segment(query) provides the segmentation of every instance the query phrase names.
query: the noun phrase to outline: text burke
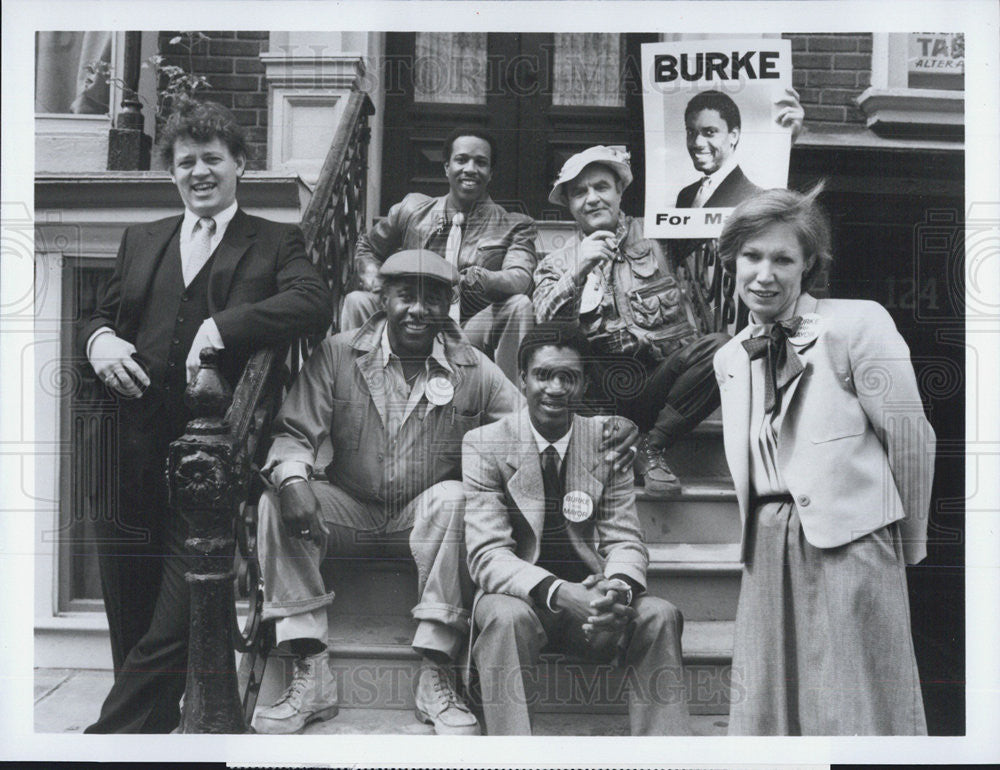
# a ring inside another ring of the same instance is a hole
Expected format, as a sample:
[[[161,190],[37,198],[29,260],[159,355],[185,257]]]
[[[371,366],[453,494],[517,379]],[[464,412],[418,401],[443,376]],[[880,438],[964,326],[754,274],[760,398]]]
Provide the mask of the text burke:
[[[680,57],[670,54],[655,55],[654,60],[654,82],[672,82],[679,76],[686,81],[704,80],[709,81],[716,79],[720,80],[757,79],[776,79],[780,77],[776,69],[779,56],[778,51],[749,51],[742,53],[735,51],[728,55],[720,52],[701,52],[694,54],[682,53]]]

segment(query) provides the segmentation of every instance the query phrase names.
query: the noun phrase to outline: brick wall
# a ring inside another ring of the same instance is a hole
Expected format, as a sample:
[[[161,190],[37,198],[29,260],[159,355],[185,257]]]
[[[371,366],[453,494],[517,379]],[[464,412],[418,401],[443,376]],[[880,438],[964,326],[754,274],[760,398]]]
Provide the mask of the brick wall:
[[[249,168],[260,169],[266,168],[267,146],[267,93],[260,53],[268,48],[268,32],[240,31],[212,31],[203,33],[209,39],[196,41],[189,53],[186,39],[172,46],[170,41],[182,33],[164,30],[159,36],[159,50],[168,63],[180,66],[190,73],[206,76],[213,88],[202,92],[202,98],[214,100],[232,109],[241,123],[246,127],[252,155]],[[854,98],[870,85],[872,40],[871,33],[806,34],[790,33],[783,36],[792,42],[793,81],[805,109],[807,124],[864,124],[865,119],[854,103]]]
[[[205,76],[213,87],[200,92],[201,98],[218,102],[233,110],[237,119],[246,128],[251,154],[248,167],[252,169],[266,169],[267,149],[267,91],[264,79],[264,67],[259,58],[261,52],[268,49],[268,32],[240,31],[210,31],[202,33],[210,39],[195,41],[189,54],[185,40],[173,45],[169,41],[182,33],[164,30],[159,36],[159,50],[169,64],[180,66],[190,73]]]
[[[807,123],[831,123],[864,124],[865,119],[854,103],[854,98],[869,86],[871,79],[872,35],[868,33],[841,34],[784,34],[784,38],[792,40],[793,83],[801,98]]]

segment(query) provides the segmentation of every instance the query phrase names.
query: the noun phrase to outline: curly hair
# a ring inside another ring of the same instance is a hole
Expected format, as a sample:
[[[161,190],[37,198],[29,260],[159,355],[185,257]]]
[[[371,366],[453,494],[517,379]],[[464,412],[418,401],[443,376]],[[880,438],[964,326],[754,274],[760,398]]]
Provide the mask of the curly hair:
[[[726,272],[735,273],[735,264],[739,253],[746,241],[773,225],[780,224],[788,225],[795,233],[807,262],[807,268],[802,278],[802,291],[808,291],[826,271],[832,261],[830,223],[827,215],[817,200],[825,185],[821,182],[806,193],[783,189],[766,190],[741,202],[728,217],[718,241],[718,246],[721,263]]]
[[[175,142],[181,138],[189,138],[198,142],[209,142],[217,138],[226,144],[233,158],[249,158],[249,151],[245,130],[236,120],[231,111],[222,105],[209,101],[200,101],[184,96],[174,102],[174,107],[157,139],[157,148],[163,161],[171,168],[173,164],[173,154]]]
[[[527,370],[535,352],[542,347],[551,346],[575,350],[585,364],[590,358],[590,346],[579,325],[573,322],[560,320],[542,322],[530,330],[521,341],[518,352],[518,369],[523,375]]]

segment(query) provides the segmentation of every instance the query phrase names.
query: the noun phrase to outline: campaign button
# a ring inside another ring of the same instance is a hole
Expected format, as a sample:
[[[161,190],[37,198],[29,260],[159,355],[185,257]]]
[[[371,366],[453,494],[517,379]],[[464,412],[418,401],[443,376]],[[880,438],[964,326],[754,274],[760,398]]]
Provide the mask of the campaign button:
[[[815,313],[810,313],[802,316],[801,321],[795,334],[788,338],[791,343],[796,346],[803,346],[815,340],[819,334],[821,321],[821,317]]]
[[[437,375],[430,378],[425,388],[425,392],[428,402],[435,406],[442,406],[451,402],[454,396],[454,388],[449,379],[441,375]]]
[[[564,496],[562,512],[564,516],[568,521],[576,523],[584,521],[591,516],[593,509],[593,502],[589,495],[581,491],[570,491]]]

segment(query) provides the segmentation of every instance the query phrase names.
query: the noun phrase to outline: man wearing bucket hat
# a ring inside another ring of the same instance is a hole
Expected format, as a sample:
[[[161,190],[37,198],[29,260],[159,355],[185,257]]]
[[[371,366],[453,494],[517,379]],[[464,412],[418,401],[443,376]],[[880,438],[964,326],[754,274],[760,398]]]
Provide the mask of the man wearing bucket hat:
[[[576,320],[592,345],[599,383],[587,397],[598,408],[610,409],[635,421],[646,434],[636,466],[648,492],[666,495],[680,493],[680,484],[665,460],[664,451],[719,406],[719,395],[712,368],[713,354],[730,338],[724,333],[700,335],[693,310],[659,243],[644,238],[642,220],[625,215],[620,208],[622,193],[633,180],[628,154],[620,147],[594,146],[567,159],[549,195],[550,202],[567,207],[578,225],[576,236],[564,247],[546,256],[536,269],[533,301],[537,323],[560,318]]]
[[[259,509],[258,539],[265,590],[264,618],[276,619],[276,642],[297,656],[291,687],[272,706],[258,710],[253,725],[259,733],[295,733],[310,722],[332,718],[338,711],[337,685],[326,654],[327,610],[335,598],[320,572],[321,561],[333,558],[413,558],[417,565],[419,602],[411,611],[418,624],[412,646],[424,658],[416,688],[417,715],[441,734],[480,734],[478,722],[455,692],[451,667],[468,633],[472,588],[465,561],[463,525],[464,499],[461,478],[461,442],[465,431],[513,412],[521,402],[517,389],[492,362],[470,344],[447,314],[459,275],[455,267],[433,252],[409,249],[392,255],[381,266],[382,308],[360,328],[325,339],[306,361],[274,422],[272,446],[263,471],[274,487],[262,496]],[[334,453],[324,481],[311,478],[320,447],[328,437]]]
[[[340,324],[343,330],[359,327],[378,308],[376,272],[380,263],[397,250],[417,248],[438,252],[459,269],[459,291],[450,310],[473,345],[489,355],[513,382],[517,375],[517,352],[520,341],[534,323],[531,302],[532,274],[537,262],[535,247],[537,232],[532,218],[508,211],[492,201],[487,190],[498,161],[497,144],[491,135],[477,127],[459,127],[443,143],[444,170],[450,187],[447,195],[435,198],[413,192],[391,207],[388,214],[357,240],[356,261],[363,288],[346,295]]]

